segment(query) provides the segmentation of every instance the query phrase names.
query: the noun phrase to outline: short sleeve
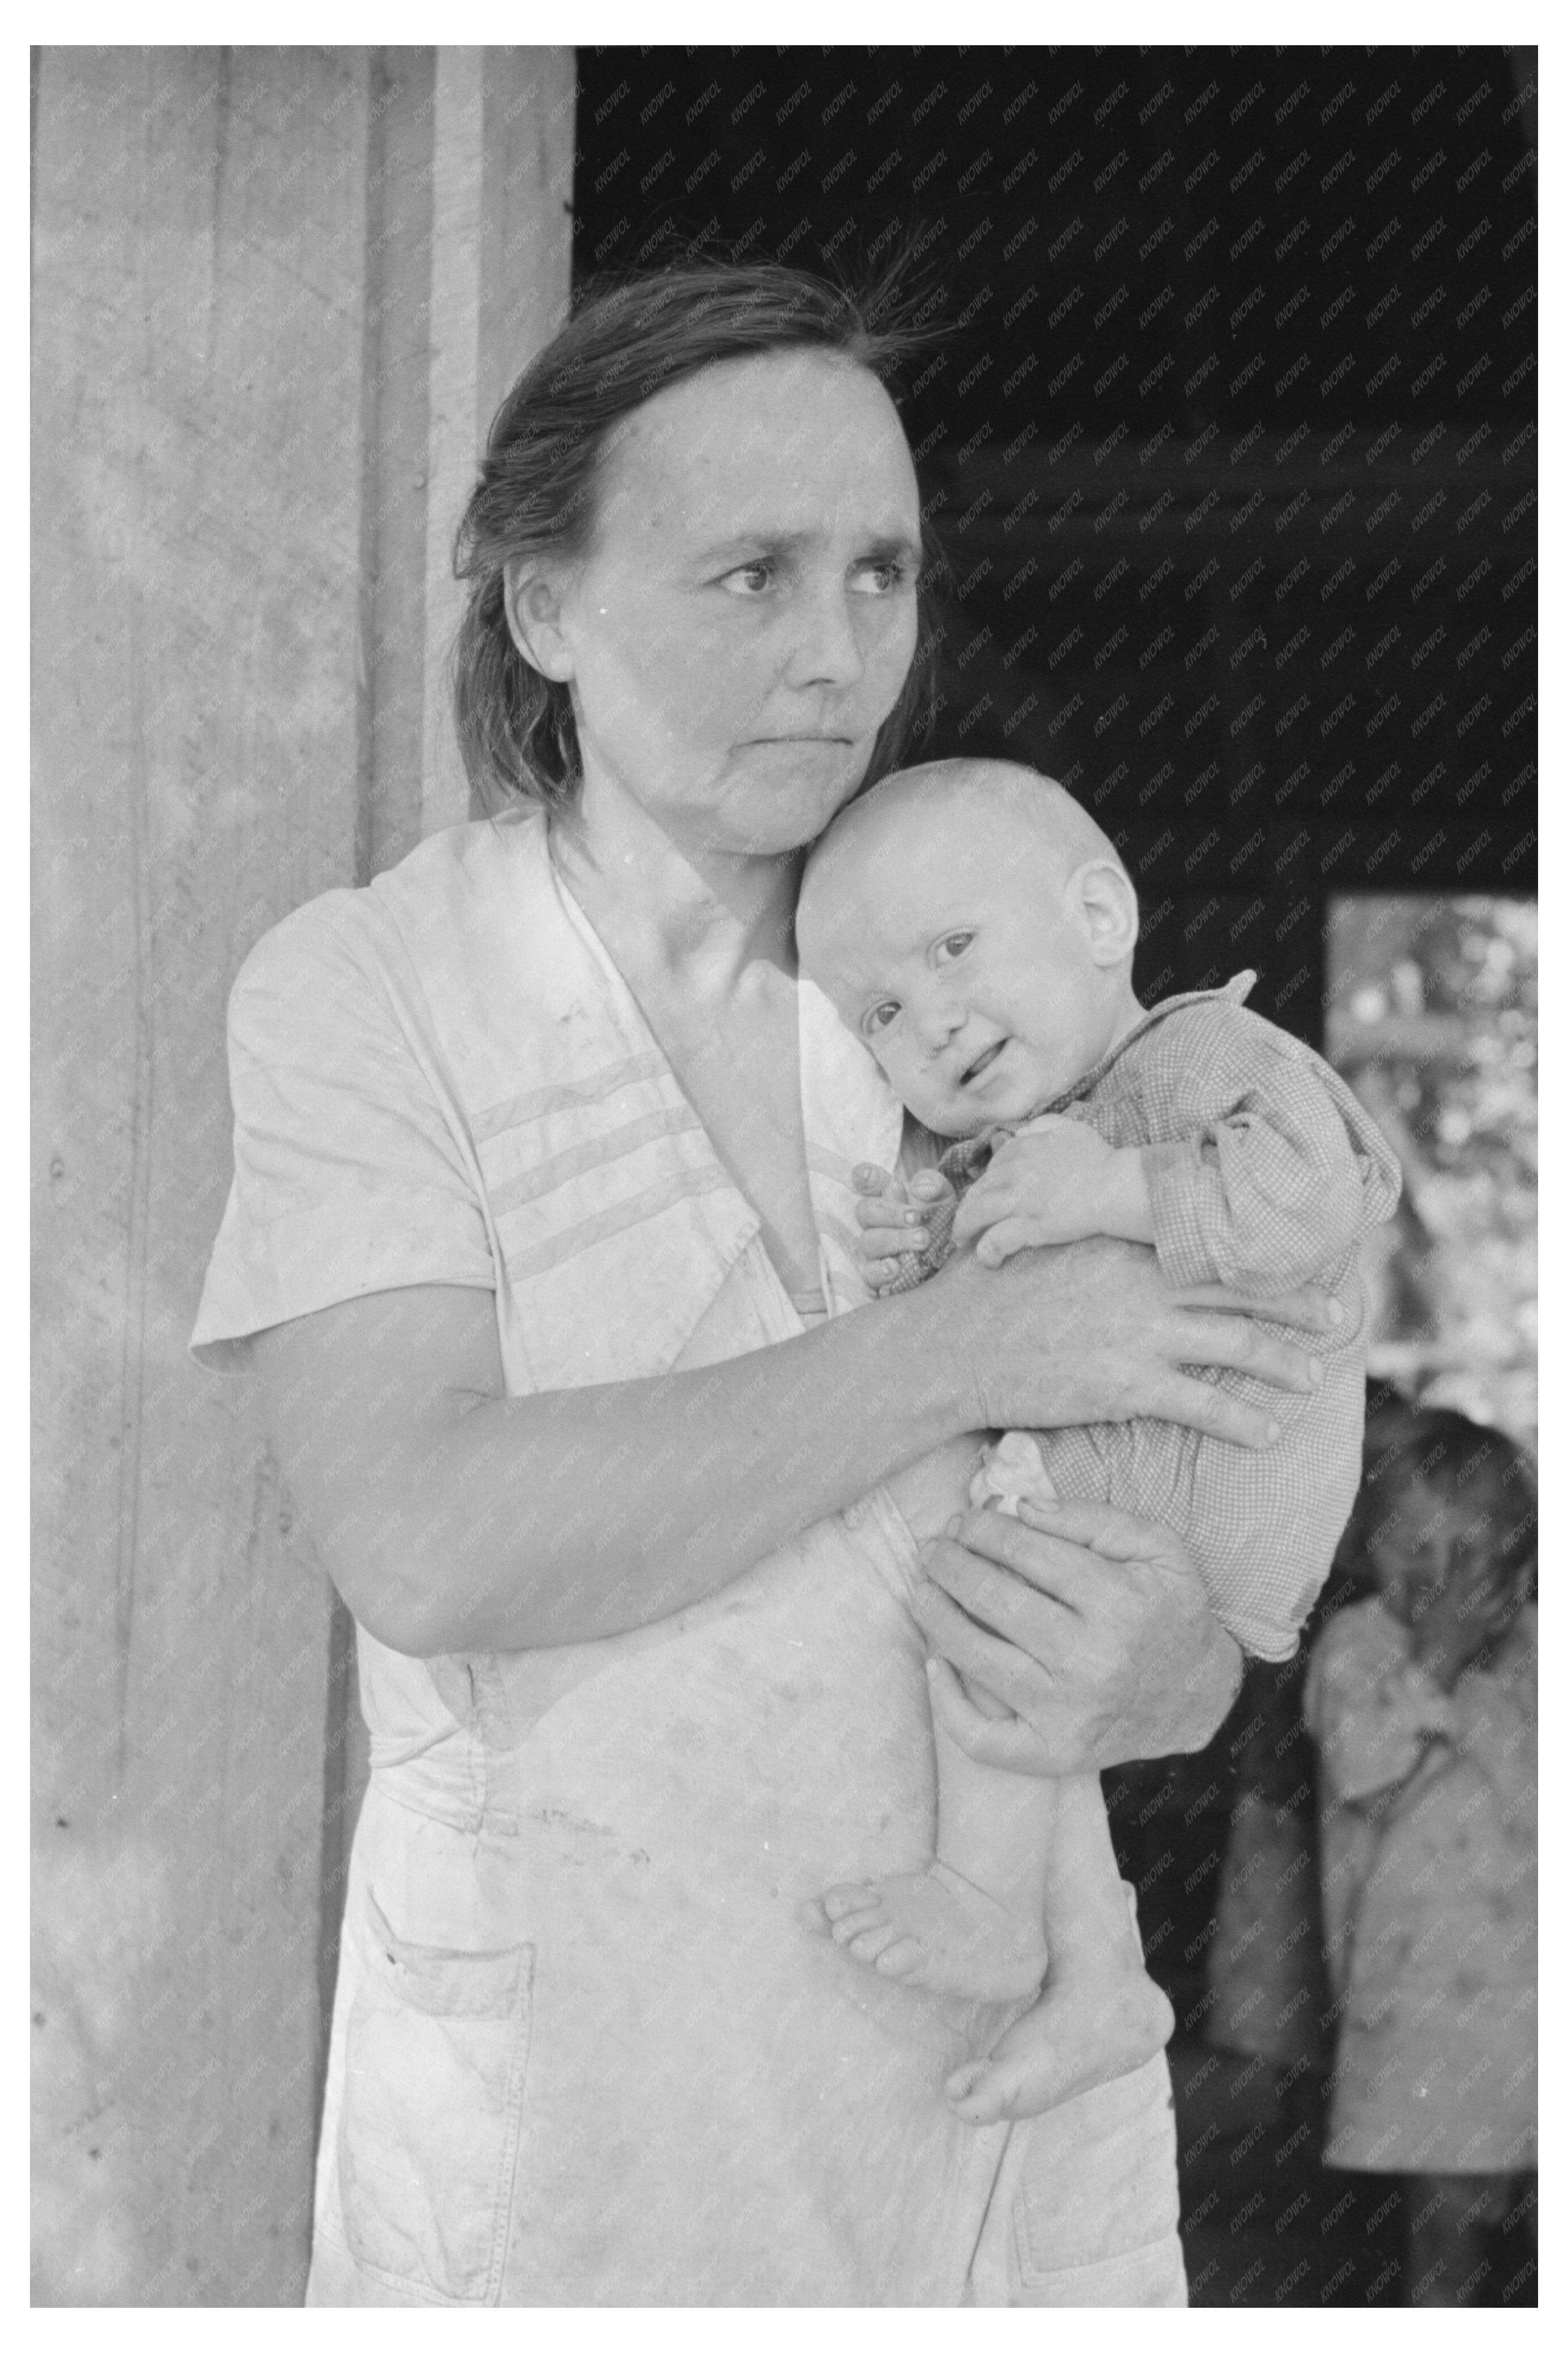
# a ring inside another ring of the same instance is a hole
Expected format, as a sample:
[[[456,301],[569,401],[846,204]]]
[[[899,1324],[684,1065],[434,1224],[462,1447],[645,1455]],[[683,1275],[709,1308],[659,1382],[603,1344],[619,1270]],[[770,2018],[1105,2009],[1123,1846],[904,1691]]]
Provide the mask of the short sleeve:
[[[438,1058],[420,1024],[418,991],[398,987],[381,955],[366,894],[339,890],[309,903],[261,939],[241,970],[229,1000],[228,1058],[234,1123],[234,1176],[190,1344],[199,1361],[217,1372],[240,1369],[243,1339],[268,1327],[355,1297],[428,1282],[494,1289],[493,1263],[476,1179],[459,1120],[447,1111]]]

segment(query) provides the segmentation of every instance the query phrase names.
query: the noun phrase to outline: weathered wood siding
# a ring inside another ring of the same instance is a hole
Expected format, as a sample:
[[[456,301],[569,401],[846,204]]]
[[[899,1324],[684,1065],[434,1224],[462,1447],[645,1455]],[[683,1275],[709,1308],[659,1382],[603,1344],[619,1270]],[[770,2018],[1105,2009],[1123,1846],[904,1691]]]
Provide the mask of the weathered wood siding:
[[[452,607],[442,575],[464,472],[503,382],[559,322],[567,284],[574,75],[570,51],[44,50],[34,89],[35,1125],[35,2290],[46,2304],[286,2304],[301,2298],[337,1882],[360,1776],[342,1616],[290,1522],[249,1386],[197,1372],[185,1345],[230,1171],[223,1011],[236,967],[261,932],[315,892],[367,878],[464,808],[435,697]],[[467,214],[442,205],[448,181],[477,193]]]

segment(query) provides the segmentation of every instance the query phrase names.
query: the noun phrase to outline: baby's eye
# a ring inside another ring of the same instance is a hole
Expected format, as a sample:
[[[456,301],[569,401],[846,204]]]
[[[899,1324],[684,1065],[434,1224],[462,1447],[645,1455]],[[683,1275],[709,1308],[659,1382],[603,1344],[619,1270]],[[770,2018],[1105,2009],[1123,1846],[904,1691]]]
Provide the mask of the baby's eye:
[[[867,1036],[885,1030],[896,1018],[900,1008],[896,1000],[886,1000],[871,1008],[863,1018],[863,1028]]]
[[[963,955],[973,942],[975,934],[972,931],[960,931],[945,936],[937,944],[936,954],[938,962],[955,960]]]
[[[743,598],[759,596],[771,585],[775,575],[775,566],[769,560],[758,560],[738,567],[724,575],[719,585],[731,594]]]

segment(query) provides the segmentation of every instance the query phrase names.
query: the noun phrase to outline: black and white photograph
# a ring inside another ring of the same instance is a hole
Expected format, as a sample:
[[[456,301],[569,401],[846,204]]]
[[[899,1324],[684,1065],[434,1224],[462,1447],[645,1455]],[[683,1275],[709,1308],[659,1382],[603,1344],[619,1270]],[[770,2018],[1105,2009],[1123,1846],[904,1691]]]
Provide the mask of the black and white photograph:
[[[36,2308],[541,2307],[556,2312],[1203,2309],[1537,2309],[1538,47],[1413,41],[1222,43],[803,45],[809,9],[784,45],[597,41],[556,9],[535,46],[321,46],[52,43],[31,50],[31,2302]],[[1394,9],[1365,29],[1469,30]],[[976,29],[1065,29],[1021,8]]]

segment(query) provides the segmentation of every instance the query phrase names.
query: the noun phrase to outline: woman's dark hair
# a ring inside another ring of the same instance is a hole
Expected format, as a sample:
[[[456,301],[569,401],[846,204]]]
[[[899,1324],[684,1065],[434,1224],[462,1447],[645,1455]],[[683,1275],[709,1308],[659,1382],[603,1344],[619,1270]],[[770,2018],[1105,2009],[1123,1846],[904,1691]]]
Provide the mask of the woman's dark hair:
[[[471,788],[492,811],[517,797],[556,805],[569,797],[580,768],[568,688],[540,675],[513,645],[504,611],[505,567],[524,554],[572,558],[585,551],[593,531],[598,469],[611,428],[654,395],[719,362],[802,349],[842,354],[894,388],[900,367],[930,346],[938,332],[922,322],[932,298],[908,286],[908,269],[896,258],[858,291],[773,261],[741,263],[690,256],[653,273],[593,281],[579,290],[569,322],[519,376],[494,417],[477,483],[458,531],[453,568],[470,590],[451,662],[457,733]],[[879,732],[865,785],[899,765],[908,742],[927,735],[934,716],[936,638],[928,588],[917,591],[917,647],[899,700]]]
[[[1478,1425],[1461,1413],[1445,1409],[1416,1408],[1392,1397],[1369,1412],[1364,1451],[1364,1476],[1348,1532],[1345,1557],[1363,1555],[1369,1541],[1400,1514],[1414,1488],[1432,1490],[1485,1518],[1488,1528],[1488,1561],[1493,1588],[1518,1602],[1533,1598],[1537,1542],[1537,1500],[1534,1478],[1525,1452],[1500,1430]]]

